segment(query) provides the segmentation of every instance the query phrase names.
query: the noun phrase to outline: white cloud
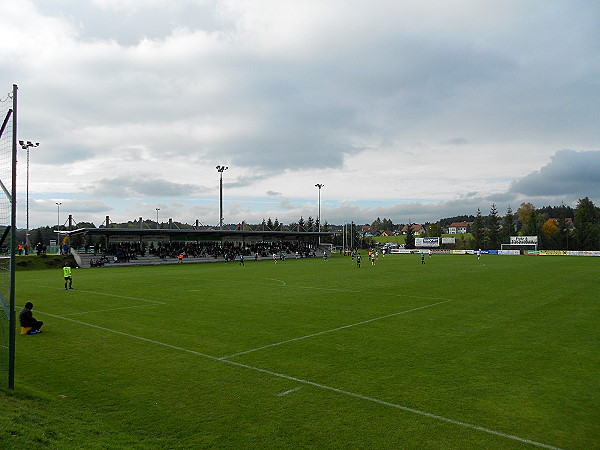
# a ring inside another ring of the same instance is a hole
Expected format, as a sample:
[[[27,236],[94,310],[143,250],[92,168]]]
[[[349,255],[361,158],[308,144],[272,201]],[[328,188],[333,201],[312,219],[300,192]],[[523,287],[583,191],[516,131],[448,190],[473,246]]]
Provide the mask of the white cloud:
[[[165,202],[140,181],[140,173],[153,178],[186,209],[198,211],[198,194],[216,194],[215,164],[230,165],[225,181],[227,195],[238,204],[227,214],[305,214],[315,181],[326,183],[324,194],[338,204],[341,216],[358,208],[363,216],[399,204],[397,214],[429,208],[433,216],[460,198],[467,207],[465,193],[476,192],[475,198],[519,198],[535,191],[536,198],[558,198],[556,186],[543,173],[559,164],[561,147],[580,152],[597,148],[598,138],[600,46],[592,37],[599,27],[600,6],[594,2],[543,2],[439,1],[410,2],[310,1],[297,3],[269,1],[183,1],[57,0],[50,2],[26,0],[8,3],[0,20],[0,74],[19,83],[20,134],[43,143],[32,157],[32,196],[95,195],[108,205],[113,201],[105,180],[122,183],[133,204],[115,206],[116,213],[142,212],[150,203]],[[596,195],[582,191],[592,186],[573,183],[570,196]],[[259,199],[275,200],[265,193],[278,193],[277,202],[261,206]],[[537,177],[526,175],[549,164]]]

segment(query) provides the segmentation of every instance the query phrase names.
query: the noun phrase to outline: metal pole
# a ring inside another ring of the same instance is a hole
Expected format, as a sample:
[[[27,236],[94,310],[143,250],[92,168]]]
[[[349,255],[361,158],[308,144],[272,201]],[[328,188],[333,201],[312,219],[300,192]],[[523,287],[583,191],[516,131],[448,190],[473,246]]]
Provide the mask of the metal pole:
[[[315,188],[316,186],[318,189],[318,230],[316,230],[320,233],[321,223],[320,212],[320,196],[321,188],[325,185],[323,184],[317,183],[319,184],[315,184]],[[318,238],[318,244],[320,247],[321,243],[320,238],[320,234],[319,233]]]
[[[229,168],[227,166],[223,166],[217,165],[216,168],[220,175],[220,199],[219,220],[219,229],[222,230],[223,220],[223,172]]]
[[[156,218],[157,226],[157,230],[159,227],[159,214],[160,208],[155,208],[156,210],[156,214],[157,220]]]
[[[31,141],[26,141],[20,140],[19,144],[21,148],[27,151],[26,172],[26,244],[28,251],[31,246],[29,229],[30,231],[29,222],[29,191],[30,169],[30,147],[38,147],[40,143],[35,143],[35,144]]]
[[[60,208],[61,202],[54,202],[57,206],[57,241],[59,252],[57,253],[61,254],[62,252],[61,244],[60,239]]]
[[[8,389],[14,390],[15,360],[15,335],[16,327],[15,304],[15,276],[16,224],[17,206],[16,202],[17,194],[17,106],[17,92],[18,88],[16,84],[13,84],[13,107],[12,152],[12,197],[11,201],[10,260],[10,281],[9,304],[9,350],[8,373]]]

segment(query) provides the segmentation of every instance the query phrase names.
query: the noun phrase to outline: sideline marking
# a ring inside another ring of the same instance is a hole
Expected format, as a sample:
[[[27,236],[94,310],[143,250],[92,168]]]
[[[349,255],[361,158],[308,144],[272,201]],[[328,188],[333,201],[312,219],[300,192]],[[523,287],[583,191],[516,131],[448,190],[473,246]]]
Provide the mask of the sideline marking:
[[[140,298],[108,293],[93,291],[83,290],[77,289],[73,289],[74,291],[79,292],[88,293],[113,297],[142,301],[151,303],[164,305],[168,303],[165,302],[151,300]],[[42,287],[47,289],[51,289],[62,290],[63,288],[34,285],[37,287]]]
[[[326,390],[335,392],[408,412],[466,428],[509,439],[515,441],[553,450],[562,450],[561,448],[549,445],[479,426],[420,410],[404,406],[379,399],[310,381],[301,379],[272,371],[216,357],[196,351],[119,331],[77,320],[44,312],[38,310],[38,312],[52,317],[69,321],[94,328],[170,348],[192,354],[200,356],[234,366],[251,370]]]
[[[281,283],[282,286],[287,286],[287,283],[284,281],[276,279],[270,278],[264,278],[267,280],[277,281],[277,282]]]
[[[300,386],[295,388],[294,388],[284,392],[277,394],[278,397],[280,397],[299,390],[304,386]]]
[[[313,337],[349,328],[392,317],[439,305],[445,303],[451,302],[453,300],[446,300],[441,302],[440,302],[394,313],[343,326],[332,329],[319,332],[271,344],[221,357],[220,360],[225,360],[237,356],[280,345]]]

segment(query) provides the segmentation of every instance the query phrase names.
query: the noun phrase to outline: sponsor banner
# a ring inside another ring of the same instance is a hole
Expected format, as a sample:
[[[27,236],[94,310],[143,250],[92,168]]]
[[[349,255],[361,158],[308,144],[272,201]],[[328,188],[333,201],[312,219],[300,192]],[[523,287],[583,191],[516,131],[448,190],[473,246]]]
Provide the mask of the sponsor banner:
[[[539,251],[529,250],[525,250],[523,254],[526,255],[537,255],[535,256],[539,255]]]
[[[440,243],[440,238],[438,237],[426,237],[422,238],[415,238],[415,246],[418,247],[439,247]]]
[[[537,245],[538,243],[538,237],[536,236],[511,236],[510,239],[510,244],[513,245],[521,245],[525,244],[530,245]]]
[[[411,250],[405,249],[391,249],[391,253],[394,254],[410,254],[412,253]]]
[[[498,253],[500,255],[520,255],[520,250],[499,250]]]
[[[442,244],[455,244],[455,237],[442,237]]]
[[[546,256],[564,256],[568,255],[568,252],[567,251],[557,250],[540,250],[539,253],[539,255]]]
[[[460,255],[471,254],[471,255],[475,254],[475,251],[471,250],[450,250],[450,253],[456,255]]]
[[[437,254],[450,254],[451,252],[451,250],[445,249],[436,249],[432,251],[432,253]]]

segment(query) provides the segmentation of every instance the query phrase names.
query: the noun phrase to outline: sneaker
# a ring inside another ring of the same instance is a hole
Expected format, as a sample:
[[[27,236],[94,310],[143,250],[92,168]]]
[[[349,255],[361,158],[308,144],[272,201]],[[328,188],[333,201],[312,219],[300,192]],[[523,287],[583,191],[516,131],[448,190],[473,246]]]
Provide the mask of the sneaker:
[[[28,334],[31,335],[37,334],[38,332],[37,330],[33,329],[31,330],[30,330]]]
[[[69,287],[69,289],[74,289],[71,287]]]
[[[42,333],[42,330],[36,330],[36,335],[38,333]]]

